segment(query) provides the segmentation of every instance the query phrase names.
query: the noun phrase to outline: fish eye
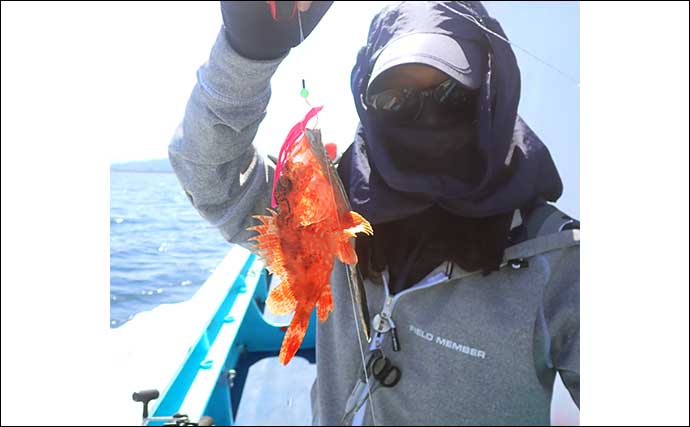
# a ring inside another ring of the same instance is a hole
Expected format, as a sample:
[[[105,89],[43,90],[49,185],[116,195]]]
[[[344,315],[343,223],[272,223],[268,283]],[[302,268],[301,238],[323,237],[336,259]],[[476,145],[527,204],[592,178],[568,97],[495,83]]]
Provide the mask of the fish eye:
[[[283,175],[281,175],[278,180],[278,185],[277,185],[281,192],[289,192],[292,188],[292,182],[287,176]]]

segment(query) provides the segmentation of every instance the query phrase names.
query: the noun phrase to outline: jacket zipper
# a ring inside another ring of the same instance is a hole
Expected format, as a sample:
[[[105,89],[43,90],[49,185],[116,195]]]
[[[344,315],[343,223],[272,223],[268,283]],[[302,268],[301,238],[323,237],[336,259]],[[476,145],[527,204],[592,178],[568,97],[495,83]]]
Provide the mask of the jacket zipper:
[[[435,286],[449,280],[451,276],[447,273],[439,272],[430,277],[426,283],[421,282],[393,296],[390,295],[388,283],[388,275],[387,271],[383,273],[383,280],[385,292],[384,304],[382,310],[374,318],[374,328],[377,332],[370,347],[371,350],[380,348],[384,337],[386,333],[391,332],[393,348],[393,351],[399,351],[400,347],[396,327],[392,317],[393,310],[400,297],[415,291]]]

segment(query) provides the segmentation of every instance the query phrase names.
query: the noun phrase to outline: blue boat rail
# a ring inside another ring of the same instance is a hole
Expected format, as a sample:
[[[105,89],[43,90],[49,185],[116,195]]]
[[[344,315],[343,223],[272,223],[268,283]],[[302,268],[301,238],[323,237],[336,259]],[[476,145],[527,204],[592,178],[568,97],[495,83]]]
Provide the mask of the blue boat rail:
[[[137,391],[132,395],[133,401],[143,404],[142,425],[234,425],[249,369],[254,363],[262,359],[277,356],[288,324],[269,319],[263,312],[273,276],[266,271],[262,260],[252,253],[236,245],[229,252],[198,292],[207,291],[203,309],[211,313],[200,323],[199,334],[189,348],[183,362],[161,393],[154,389]],[[313,364],[315,357],[315,329],[316,315],[312,313],[309,329],[296,356],[304,358]],[[153,405],[151,417],[148,412],[148,406],[152,401]],[[193,310],[200,311],[199,305]]]

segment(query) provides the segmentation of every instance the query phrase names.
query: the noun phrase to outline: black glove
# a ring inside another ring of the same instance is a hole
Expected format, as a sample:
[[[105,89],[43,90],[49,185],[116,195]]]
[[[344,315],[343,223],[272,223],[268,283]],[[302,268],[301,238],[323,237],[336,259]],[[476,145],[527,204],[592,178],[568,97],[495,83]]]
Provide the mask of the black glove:
[[[300,31],[297,13],[296,2],[290,1],[276,1],[273,13],[268,1],[221,1],[221,9],[226,36],[233,49],[241,55],[247,58],[257,60],[267,60],[279,58],[288,52],[290,48],[297,46],[300,42]],[[332,1],[314,1],[306,12],[301,12],[302,28],[304,39],[310,34],[332,4]]]

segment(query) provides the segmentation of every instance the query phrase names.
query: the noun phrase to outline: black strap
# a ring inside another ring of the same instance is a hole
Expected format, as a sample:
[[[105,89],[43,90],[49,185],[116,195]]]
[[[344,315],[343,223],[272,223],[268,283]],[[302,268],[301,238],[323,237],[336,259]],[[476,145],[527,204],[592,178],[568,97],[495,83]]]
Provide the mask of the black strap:
[[[523,223],[512,231],[509,237],[508,247],[541,236],[566,230],[580,229],[580,222],[567,215],[552,205],[542,201],[536,204],[530,210],[522,210],[523,218]]]

